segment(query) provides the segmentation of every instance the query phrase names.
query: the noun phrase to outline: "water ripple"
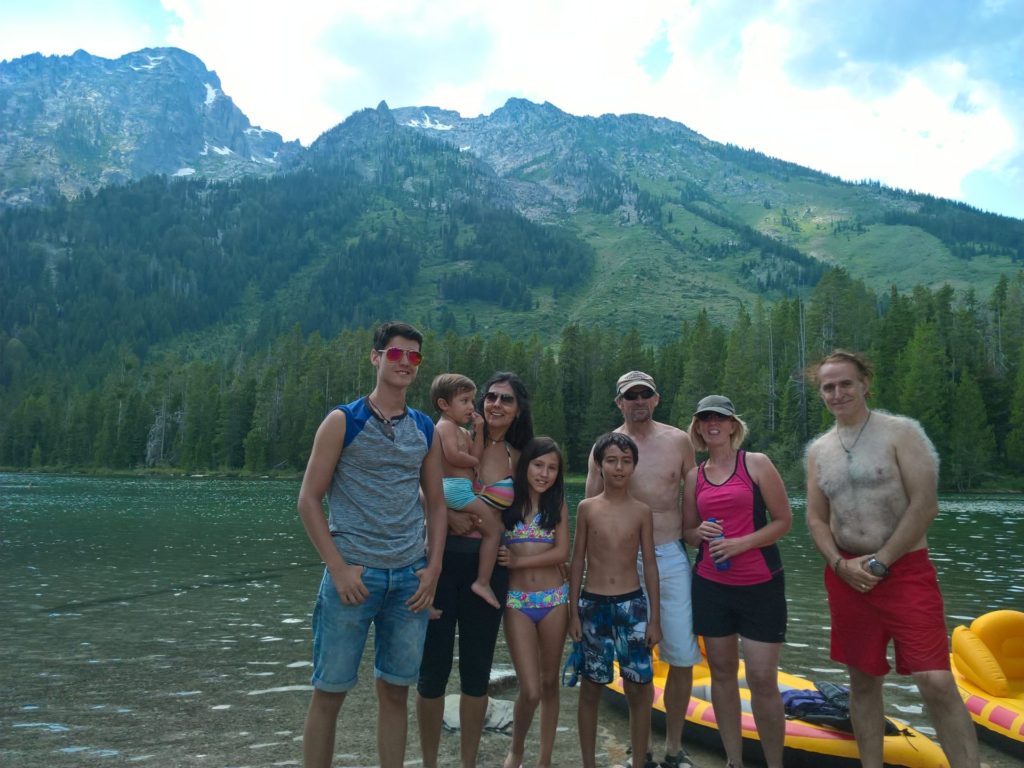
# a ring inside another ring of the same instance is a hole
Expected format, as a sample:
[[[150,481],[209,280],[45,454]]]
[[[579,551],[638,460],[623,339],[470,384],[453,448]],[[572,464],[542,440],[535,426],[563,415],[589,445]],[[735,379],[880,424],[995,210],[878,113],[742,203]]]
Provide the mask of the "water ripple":
[[[14,723],[13,728],[22,728],[41,729],[53,733],[67,732],[71,729],[65,725],[57,723],[35,722],[28,723]]]

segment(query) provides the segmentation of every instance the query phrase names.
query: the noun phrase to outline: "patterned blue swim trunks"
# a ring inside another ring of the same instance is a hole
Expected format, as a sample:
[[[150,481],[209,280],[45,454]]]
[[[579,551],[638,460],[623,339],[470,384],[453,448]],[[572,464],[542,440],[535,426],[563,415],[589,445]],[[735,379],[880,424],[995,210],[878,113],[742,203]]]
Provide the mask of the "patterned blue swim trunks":
[[[612,681],[614,676],[614,661],[618,659],[620,672],[624,680],[639,684],[649,683],[653,678],[652,655],[645,638],[648,616],[648,605],[641,589],[624,595],[601,595],[582,591],[578,605],[582,628],[584,661],[582,673],[587,680],[603,685]]]

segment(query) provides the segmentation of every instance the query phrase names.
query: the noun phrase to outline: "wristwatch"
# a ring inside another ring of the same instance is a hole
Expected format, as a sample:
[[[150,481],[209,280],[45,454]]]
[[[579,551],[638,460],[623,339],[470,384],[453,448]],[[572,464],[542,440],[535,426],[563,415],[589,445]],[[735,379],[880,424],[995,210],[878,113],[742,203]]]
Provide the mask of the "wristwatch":
[[[877,577],[884,578],[889,575],[889,568],[883,563],[873,556],[867,561],[866,566],[867,570],[873,575]]]

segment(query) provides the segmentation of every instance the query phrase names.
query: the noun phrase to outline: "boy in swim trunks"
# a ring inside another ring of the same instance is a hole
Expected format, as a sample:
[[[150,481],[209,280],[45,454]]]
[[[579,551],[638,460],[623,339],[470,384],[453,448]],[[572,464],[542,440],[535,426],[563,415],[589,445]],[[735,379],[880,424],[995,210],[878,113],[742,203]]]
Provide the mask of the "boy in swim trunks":
[[[684,747],[684,724],[692,689],[693,666],[701,662],[702,656],[693,632],[691,598],[691,567],[682,538],[682,513],[680,503],[680,489],[687,474],[695,465],[694,448],[687,433],[673,425],[657,421],[654,416],[661,400],[654,379],[642,371],[632,370],[621,375],[615,383],[615,404],[622,416],[622,424],[613,431],[628,435],[635,443],[644,461],[638,462],[630,483],[630,495],[651,507],[653,534],[658,565],[663,640],[658,645],[659,658],[668,665],[662,701],[665,716],[663,768],[695,768]],[[585,496],[598,496],[603,486],[600,469],[591,455],[588,465]]]
[[[617,659],[629,710],[632,755],[647,755],[653,697],[651,648],[661,639],[659,608],[659,579],[653,539],[653,522],[650,508],[630,495],[628,488],[638,457],[638,447],[626,434],[614,432],[600,436],[593,447],[593,458],[603,477],[603,492],[579,503],[570,573],[570,636],[583,643],[584,661],[578,711],[578,727],[584,768],[595,768],[597,714],[602,689],[614,676],[613,662]],[[645,599],[636,565],[638,551],[643,559],[644,584],[650,603]],[[581,589],[586,566],[586,590]],[[657,764],[650,762],[644,768],[656,768]]]
[[[477,467],[483,450],[482,417],[474,409],[475,384],[468,377],[455,373],[443,373],[435,377],[431,385],[430,399],[441,414],[436,424],[435,431],[441,443],[443,456],[443,482],[446,505],[453,510],[470,512],[476,516],[481,539],[477,578],[470,588],[479,597],[495,608],[502,608],[490,584],[504,527],[500,518],[500,511],[489,505],[483,496],[479,495],[475,484]],[[475,428],[471,433],[464,425],[470,424]]]

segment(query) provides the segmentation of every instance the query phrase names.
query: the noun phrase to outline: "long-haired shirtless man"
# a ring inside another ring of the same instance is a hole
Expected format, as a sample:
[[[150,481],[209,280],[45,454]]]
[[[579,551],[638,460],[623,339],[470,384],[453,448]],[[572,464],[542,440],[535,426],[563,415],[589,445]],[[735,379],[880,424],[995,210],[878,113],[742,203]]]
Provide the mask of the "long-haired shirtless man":
[[[897,673],[912,674],[952,768],[977,768],[979,761],[975,732],[951,674],[943,604],[933,564],[928,557],[926,533],[938,512],[937,489],[939,458],[930,440],[917,421],[867,407],[873,369],[862,355],[837,349],[810,370],[822,401],[836,419],[835,426],[812,441],[807,450],[807,522],[813,542],[826,560],[825,581],[831,615],[831,658],[848,666],[851,686],[851,717],[863,767],[881,768],[883,761],[883,680],[889,669],[885,654],[889,641],[893,640]]]

